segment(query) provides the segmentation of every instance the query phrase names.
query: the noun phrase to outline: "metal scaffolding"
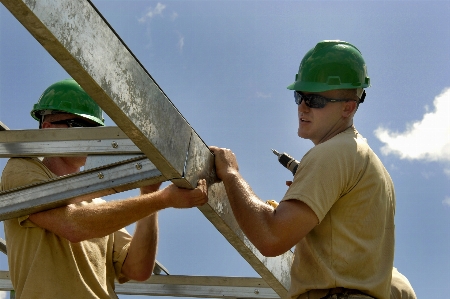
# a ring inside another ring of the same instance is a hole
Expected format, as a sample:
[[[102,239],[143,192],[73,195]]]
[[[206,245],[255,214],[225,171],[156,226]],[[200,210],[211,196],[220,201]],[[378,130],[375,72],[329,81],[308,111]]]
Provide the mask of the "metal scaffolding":
[[[208,180],[209,203],[199,208],[203,214],[256,271],[262,278],[198,277],[167,275],[154,275],[145,283],[131,282],[116,287],[117,293],[128,294],[161,295],[166,296],[248,298],[285,298],[290,285],[290,267],[293,255],[290,251],[277,257],[269,258],[262,256],[241,231],[232,213],[223,184],[216,180],[214,169],[214,158],[206,145],[177,109],[158,85],[89,0],[0,0],[3,4],[63,68],[68,72],[119,127],[82,128],[75,130],[18,130],[10,130],[0,121],[0,157],[23,156],[42,156],[88,154],[88,160],[84,171],[42,183],[8,191],[0,192],[0,221],[64,205],[72,198],[83,196],[89,198],[107,195],[128,190],[152,183],[170,181],[180,187],[192,189],[200,177]],[[8,290],[12,288],[7,271],[0,273],[0,290]]]

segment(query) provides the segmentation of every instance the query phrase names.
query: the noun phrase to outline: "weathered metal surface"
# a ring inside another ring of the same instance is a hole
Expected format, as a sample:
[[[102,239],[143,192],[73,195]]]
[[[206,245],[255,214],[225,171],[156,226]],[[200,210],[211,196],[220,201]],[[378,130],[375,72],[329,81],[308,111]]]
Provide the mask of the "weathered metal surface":
[[[155,275],[146,281],[142,282],[131,281],[122,285],[116,285],[116,292],[122,294],[127,294],[161,296],[187,297],[208,298],[255,298],[276,299],[280,298],[267,284],[263,279],[259,278],[237,277],[222,277],[200,276],[191,276]]]
[[[3,4],[84,89],[157,167],[166,177],[176,179],[182,177],[190,136],[192,129],[161,89],[95,9],[88,1],[56,0],[2,0]],[[185,180],[177,180],[177,185],[192,188]]]
[[[9,291],[13,290],[12,284],[10,278],[9,271],[0,271],[0,290],[5,291]]]
[[[84,166],[84,170],[86,170],[101,167],[109,164],[113,164],[127,160],[136,158],[143,155],[92,155],[87,157],[86,162]]]
[[[108,139],[106,140],[88,140],[60,141],[38,142],[5,143],[0,143],[0,158],[13,157],[34,157],[57,156],[80,156],[106,154],[142,154],[141,150],[133,144],[135,143],[128,139],[122,140]]]
[[[7,157],[36,156],[40,157],[47,156],[63,156],[86,155],[94,154],[98,155],[103,154],[113,155],[128,154],[142,154],[141,150],[117,127],[96,127],[92,128],[50,129],[12,130],[0,132],[0,157]],[[111,163],[105,163],[101,165],[110,164]]]
[[[212,286],[190,285],[184,285],[152,284],[144,284],[132,282],[120,285],[116,285],[116,293],[120,294],[158,296],[187,297],[202,298],[225,298],[229,299],[240,298],[253,298],[276,299],[281,298],[270,288],[237,287],[233,286]]]
[[[21,187],[17,189],[0,192],[0,220],[4,220],[53,208],[68,204],[72,198],[87,199],[108,195],[167,180],[153,164],[146,158],[140,158],[129,161],[90,170],[72,175],[65,176],[39,184]]]
[[[90,127],[88,128],[72,128],[69,130],[66,128],[56,129],[58,128],[46,129],[11,130],[0,132],[0,142],[4,143],[27,142],[59,141],[78,140],[90,140],[113,139],[121,140],[130,138],[117,127]]]
[[[280,297],[260,278],[236,277],[211,277],[163,275],[153,275],[146,281],[142,282],[132,281],[122,284],[116,284],[116,294],[122,294],[160,296],[188,297],[205,298],[244,298],[279,299]],[[5,291],[13,290],[8,271],[0,271],[0,290]]]
[[[254,246],[243,233],[233,215],[231,207],[229,203],[223,183],[214,183],[208,188],[209,199],[208,204],[198,208],[216,228],[256,271],[275,291],[282,298],[287,298],[287,292],[290,286],[290,269],[294,255],[289,251],[277,257],[264,257]]]
[[[195,186],[197,182],[200,178],[205,178],[210,185],[216,177],[215,173],[214,164],[214,156],[209,149],[196,133],[193,130],[192,135],[190,142],[189,149],[186,162],[185,175],[184,175],[186,179],[191,185]]]

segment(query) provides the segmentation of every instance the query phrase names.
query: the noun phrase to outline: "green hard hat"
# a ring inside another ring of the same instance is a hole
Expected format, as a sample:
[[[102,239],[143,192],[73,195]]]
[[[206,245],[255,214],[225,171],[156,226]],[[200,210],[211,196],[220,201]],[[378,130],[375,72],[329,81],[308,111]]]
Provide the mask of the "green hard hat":
[[[291,90],[314,92],[320,92],[338,89],[350,89],[365,88],[370,86],[370,79],[367,74],[367,68],[360,51],[353,45],[345,41],[333,40],[326,40],[320,42],[313,48],[306,53],[300,64],[298,74],[296,74],[295,82],[286,87]]]
[[[104,121],[102,111],[95,101],[87,94],[75,80],[71,79],[66,79],[53,84],[45,90],[31,111],[31,116],[36,120],[40,121],[43,115],[56,112],[69,113],[74,114],[93,121],[102,126],[104,126]]]

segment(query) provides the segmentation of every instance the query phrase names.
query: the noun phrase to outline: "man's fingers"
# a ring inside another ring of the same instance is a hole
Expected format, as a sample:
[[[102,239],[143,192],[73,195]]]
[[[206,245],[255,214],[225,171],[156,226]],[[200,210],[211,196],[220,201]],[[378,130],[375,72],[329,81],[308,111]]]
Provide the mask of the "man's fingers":
[[[198,206],[205,204],[208,200],[207,193],[207,187],[206,180],[204,179],[202,179],[198,181],[197,189],[201,192],[198,197],[197,203],[198,203],[197,207]]]

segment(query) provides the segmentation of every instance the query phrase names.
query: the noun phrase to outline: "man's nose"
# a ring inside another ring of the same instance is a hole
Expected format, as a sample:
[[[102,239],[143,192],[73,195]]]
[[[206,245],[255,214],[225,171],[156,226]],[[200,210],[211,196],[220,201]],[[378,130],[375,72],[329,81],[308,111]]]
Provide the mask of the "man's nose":
[[[298,106],[298,112],[305,112],[309,111],[310,108],[307,106],[304,100],[302,100],[300,104]]]

